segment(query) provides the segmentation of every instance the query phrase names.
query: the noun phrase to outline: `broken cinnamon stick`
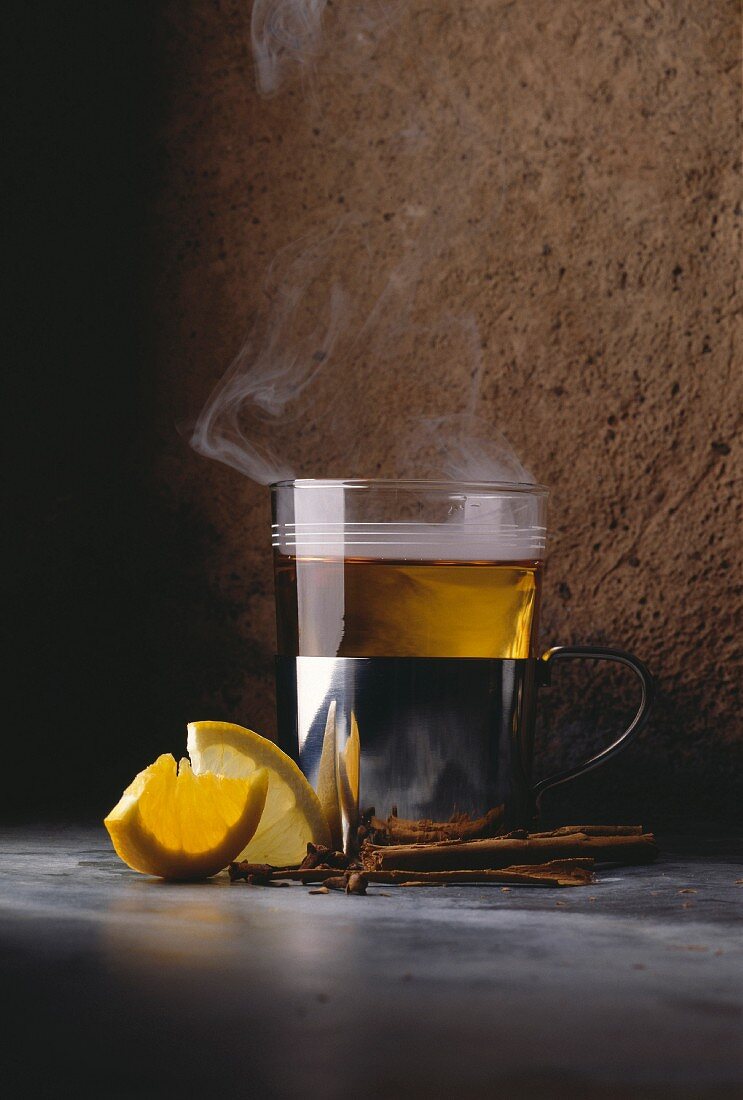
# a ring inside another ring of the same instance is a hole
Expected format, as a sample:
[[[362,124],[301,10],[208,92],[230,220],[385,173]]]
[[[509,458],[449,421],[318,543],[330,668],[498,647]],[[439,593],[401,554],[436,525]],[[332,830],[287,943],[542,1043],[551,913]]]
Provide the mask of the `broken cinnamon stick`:
[[[594,861],[589,858],[555,860],[544,864],[515,865],[499,869],[440,871],[404,871],[394,870],[352,871],[339,875],[336,868],[310,868],[278,869],[273,871],[271,881],[297,881],[307,884],[322,883],[330,888],[355,893],[365,892],[360,888],[370,882],[397,885],[413,882],[423,885],[440,885],[500,883],[551,886],[567,886],[584,885],[595,881],[593,873]]]
[[[644,836],[642,825],[566,825],[550,831],[529,833],[529,837],[533,839],[538,838],[548,838],[582,833],[588,836],[600,837],[619,836]]]
[[[537,864],[560,858],[587,857],[599,862],[622,863],[642,863],[652,861],[658,853],[653,834],[591,837],[582,832],[557,837],[520,839],[510,838],[492,838],[462,842],[450,841],[433,844],[420,844],[385,846],[374,846],[367,843],[362,848],[362,862],[365,870],[450,871],[463,870],[497,870],[520,864]]]
[[[287,880],[296,881],[304,884],[325,883],[331,879],[342,879],[345,885],[346,876],[350,873],[361,873],[361,869],[358,865],[346,872],[332,867],[302,868],[279,868],[273,869],[272,880]]]
[[[396,885],[450,885],[499,883],[557,887],[585,886],[596,881],[593,872],[593,860],[589,859],[554,860],[545,864],[515,866],[498,870],[408,871],[365,871],[368,882]]]

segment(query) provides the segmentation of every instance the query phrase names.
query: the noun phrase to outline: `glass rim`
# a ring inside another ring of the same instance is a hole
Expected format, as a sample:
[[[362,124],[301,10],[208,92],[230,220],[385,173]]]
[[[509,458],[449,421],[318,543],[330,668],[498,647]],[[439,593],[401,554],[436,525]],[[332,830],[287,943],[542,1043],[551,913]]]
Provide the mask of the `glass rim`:
[[[549,493],[549,488],[539,483],[525,482],[445,480],[441,479],[381,478],[319,479],[305,478],[282,479],[270,484],[269,488],[273,490],[290,487],[299,488],[334,488],[365,489],[369,488],[390,489],[407,488],[420,491],[429,490],[451,492],[461,491],[468,492],[506,492],[526,494],[546,497]]]

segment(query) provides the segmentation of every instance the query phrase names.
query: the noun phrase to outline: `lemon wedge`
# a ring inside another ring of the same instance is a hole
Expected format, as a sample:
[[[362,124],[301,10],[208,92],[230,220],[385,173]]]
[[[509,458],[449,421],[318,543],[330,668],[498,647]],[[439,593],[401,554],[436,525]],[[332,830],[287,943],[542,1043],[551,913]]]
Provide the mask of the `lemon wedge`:
[[[316,794],[292,759],[269,739],[230,722],[191,722],[188,727],[188,754],[192,759],[196,774],[209,771],[242,779],[248,778],[257,768],[265,768],[269,775],[269,788],[261,821],[251,841],[240,854],[240,859],[249,859],[252,864],[269,864],[273,867],[289,867],[302,861],[307,854],[307,843],[330,845],[330,833],[326,819]]]
[[[255,863],[264,863],[276,866],[289,866],[301,862],[307,851],[307,843],[330,845],[330,831],[318,797],[296,764],[272,742],[250,730],[235,724],[220,722],[198,722],[189,724],[187,745],[196,775],[211,772],[221,776],[245,779],[254,774],[257,769],[266,768],[269,778],[265,808],[258,827],[239,857]]]
[[[195,775],[186,758],[177,765],[173,755],[165,754],[136,776],[104,821],[117,853],[133,870],[171,880],[195,880],[207,878],[221,870],[238,855],[254,834],[265,806],[269,777],[265,769],[254,770],[249,777],[231,778],[207,773]]]

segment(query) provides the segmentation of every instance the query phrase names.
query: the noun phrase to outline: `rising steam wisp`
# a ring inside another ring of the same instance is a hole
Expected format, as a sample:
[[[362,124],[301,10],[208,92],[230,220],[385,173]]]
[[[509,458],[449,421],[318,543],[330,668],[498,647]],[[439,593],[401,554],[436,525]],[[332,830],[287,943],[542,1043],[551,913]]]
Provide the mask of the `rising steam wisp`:
[[[339,85],[347,92],[378,70],[378,44],[398,55],[385,76],[387,146],[407,165],[393,210],[383,218],[364,208],[366,180],[347,179],[348,207],[355,211],[281,249],[267,273],[263,304],[245,342],[200,415],[191,440],[197,450],[264,484],[290,477],[410,476],[483,481],[534,481],[502,433],[482,418],[482,395],[487,376],[476,313],[467,302],[466,277],[455,290],[446,313],[431,305],[443,272],[476,231],[484,211],[468,207],[467,171],[493,147],[492,119],[480,117],[447,67],[446,49],[424,69],[409,64],[412,48],[400,26],[405,8],[394,0],[350,0],[332,5],[323,0],[255,0],[250,30],[259,94],[272,97],[295,77],[312,77],[313,95],[306,111],[314,117],[330,117]],[[372,100],[366,88],[353,99],[355,121],[345,140],[350,162],[367,138],[363,111]],[[464,181],[461,190],[442,205],[438,183],[455,169]],[[428,95],[430,72],[446,83],[446,95],[437,103]],[[393,22],[397,33],[383,38]]]

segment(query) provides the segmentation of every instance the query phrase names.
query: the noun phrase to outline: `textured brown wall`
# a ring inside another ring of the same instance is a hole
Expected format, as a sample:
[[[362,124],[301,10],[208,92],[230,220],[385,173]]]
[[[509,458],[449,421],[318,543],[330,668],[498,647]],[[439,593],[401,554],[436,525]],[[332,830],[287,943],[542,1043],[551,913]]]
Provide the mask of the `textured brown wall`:
[[[734,346],[740,193],[738,189],[739,5],[734,1],[485,0],[403,4],[387,34],[375,28],[358,71],[318,58],[313,89],[291,84],[270,101],[257,97],[250,54],[247,3],[170,3],[153,18],[153,48],[161,78],[155,121],[156,191],[150,222],[153,315],[144,401],[146,430],[138,460],[148,491],[159,557],[153,562],[144,645],[154,671],[152,718],[177,750],[181,719],[214,715],[272,731],[273,614],[267,490],[191,451],[175,428],[198,412],[262,306],[261,278],[276,250],[348,212],[363,221],[373,250],[386,248],[385,228],[413,202],[438,211],[449,247],[437,248],[415,306],[420,321],[463,309],[478,322],[483,358],[480,416],[508,433],[516,451],[553,493],[542,641],[622,644],[644,658],[658,676],[660,697],[651,728],[622,762],[581,782],[549,803],[554,814],[612,813],[677,816],[732,813],[740,737],[734,664],[739,646],[739,529],[734,484],[741,402],[740,356]],[[621,683],[608,678],[571,710],[550,696],[541,743],[543,772],[579,757],[608,734],[628,705]],[[397,363],[386,345],[383,369],[366,374],[364,402],[378,412],[379,430],[363,440],[368,473],[391,472],[388,445],[408,395],[430,387],[430,362],[402,338]],[[306,424],[305,472],[344,474],[342,454],[327,469],[331,441]],[[446,382],[460,410],[472,364],[450,355]],[[428,130],[410,158],[392,138],[416,120],[416,96]],[[462,146],[462,109],[476,138],[469,158],[450,155]],[[343,274],[351,286],[365,277],[349,246]],[[338,16],[331,6],[325,16],[330,33]]]

